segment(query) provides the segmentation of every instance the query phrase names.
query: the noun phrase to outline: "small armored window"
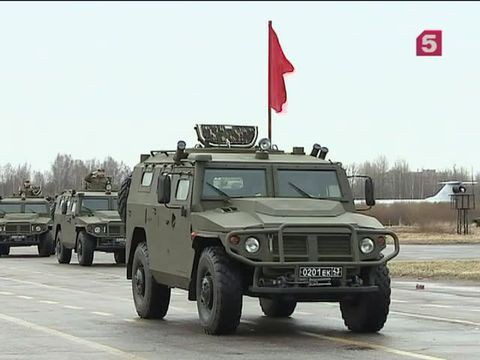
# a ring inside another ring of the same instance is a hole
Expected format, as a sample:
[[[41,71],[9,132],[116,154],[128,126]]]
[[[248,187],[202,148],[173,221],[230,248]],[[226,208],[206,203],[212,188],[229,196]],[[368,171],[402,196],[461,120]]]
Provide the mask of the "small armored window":
[[[187,199],[189,190],[190,180],[186,179],[180,179],[177,184],[176,194],[175,196],[176,200],[183,201],[185,201]]]
[[[148,187],[151,185],[153,177],[153,172],[149,171],[143,173],[141,184],[143,186]]]

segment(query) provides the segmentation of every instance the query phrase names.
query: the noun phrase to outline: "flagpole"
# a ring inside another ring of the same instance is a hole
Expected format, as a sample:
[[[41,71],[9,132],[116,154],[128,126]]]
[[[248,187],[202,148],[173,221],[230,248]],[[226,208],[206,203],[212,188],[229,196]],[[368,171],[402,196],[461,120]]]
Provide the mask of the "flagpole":
[[[270,46],[271,48],[270,39],[270,30],[272,23],[271,19],[268,22],[268,97],[267,101],[268,117],[268,138],[271,143],[272,137],[272,124],[271,119],[272,121],[272,116],[270,102],[270,76],[271,78],[270,69],[270,55],[271,51]]]

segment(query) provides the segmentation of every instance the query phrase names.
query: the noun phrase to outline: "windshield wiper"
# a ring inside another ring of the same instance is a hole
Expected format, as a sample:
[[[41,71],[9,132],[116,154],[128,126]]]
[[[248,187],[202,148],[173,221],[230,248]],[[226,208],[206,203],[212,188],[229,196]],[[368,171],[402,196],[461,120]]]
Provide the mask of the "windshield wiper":
[[[293,183],[292,182],[288,182],[289,185],[293,188],[300,194],[304,197],[309,198],[315,199],[315,197],[311,195]]]
[[[224,198],[224,200],[230,200],[231,198],[228,194],[223,191],[212,184],[208,182],[205,183],[209,186],[216,192]]]
[[[94,214],[94,210],[91,209],[85,206],[82,206],[82,210],[87,210],[85,211],[89,212],[90,216],[92,214]]]

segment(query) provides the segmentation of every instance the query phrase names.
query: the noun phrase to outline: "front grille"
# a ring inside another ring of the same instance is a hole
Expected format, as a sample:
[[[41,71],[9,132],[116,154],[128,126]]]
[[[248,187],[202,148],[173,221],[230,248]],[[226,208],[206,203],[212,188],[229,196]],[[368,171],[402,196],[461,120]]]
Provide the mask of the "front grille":
[[[298,234],[284,233],[283,237],[284,253],[284,259],[286,262],[303,261],[351,261],[353,256],[351,246],[351,233],[326,233]],[[275,261],[280,258],[278,237],[275,234],[272,239],[272,254]]]
[[[285,256],[292,255],[307,255],[308,253],[307,236],[299,235],[284,235],[283,238],[284,252]],[[279,254],[279,249],[278,238],[275,236],[273,239],[273,254]]]
[[[351,234],[319,234],[317,238],[318,253],[320,257],[327,256],[351,256]]]
[[[120,237],[124,236],[124,225],[122,224],[110,224],[108,227],[108,234],[111,236],[115,236]]]
[[[19,234],[30,233],[30,224],[7,224],[5,229],[6,233],[11,234]]]

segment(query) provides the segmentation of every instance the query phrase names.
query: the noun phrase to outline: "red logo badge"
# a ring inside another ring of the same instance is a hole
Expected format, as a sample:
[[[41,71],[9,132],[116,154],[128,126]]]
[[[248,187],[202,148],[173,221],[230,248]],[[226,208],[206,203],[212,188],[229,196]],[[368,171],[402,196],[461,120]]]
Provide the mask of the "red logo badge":
[[[442,56],[442,30],[424,30],[416,39],[416,56]]]

